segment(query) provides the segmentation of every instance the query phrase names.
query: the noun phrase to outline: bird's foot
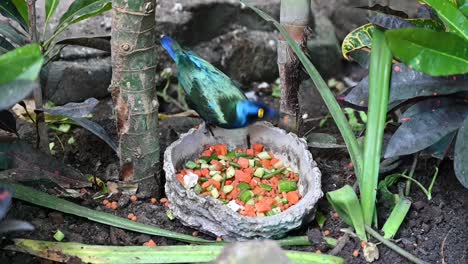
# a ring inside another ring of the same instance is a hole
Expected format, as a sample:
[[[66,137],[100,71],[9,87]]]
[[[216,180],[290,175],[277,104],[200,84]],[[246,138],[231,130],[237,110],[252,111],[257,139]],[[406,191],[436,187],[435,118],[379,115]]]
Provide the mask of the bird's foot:
[[[249,133],[246,137],[247,147],[249,150],[251,147],[250,134],[249,136]]]
[[[212,137],[215,137],[213,132],[212,129],[213,126],[208,124],[206,124],[207,131],[204,133],[207,134],[209,133]]]

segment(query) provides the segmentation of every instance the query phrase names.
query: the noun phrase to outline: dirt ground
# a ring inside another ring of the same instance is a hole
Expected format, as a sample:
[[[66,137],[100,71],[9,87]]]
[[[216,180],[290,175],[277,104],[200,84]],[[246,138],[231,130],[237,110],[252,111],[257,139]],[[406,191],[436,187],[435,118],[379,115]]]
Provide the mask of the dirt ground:
[[[468,215],[468,192],[459,184],[454,175],[451,161],[447,160],[440,165],[440,173],[433,190],[433,197],[431,201],[414,185],[411,193],[412,207],[397,236],[397,244],[409,252],[430,263],[466,263],[468,259],[468,234],[466,230]],[[165,238],[140,234],[92,222],[82,218],[53,211],[15,200],[7,217],[31,222],[37,229],[31,233],[20,234],[19,237],[46,240],[53,240],[53,233],[59,228],[65,235],[65,241],[104,245],[140,245],[152,238],[158,245],[174,245],[183,243]],[[99,176],[109,174],[108,165],[117,161],[116,157],[107,145],[83,129],[75,129],[73,135],[79,144],[67,145],[64,151],[57,151],[56,157],[86,173]],[[128,194],[113,198],[119,203],[119,209],[115,212],[92,199],[74,200],[74,202],[93,209],[125,217],[130,213],[135,213],[139,222],[191,235],[194,230],[184,227],[177,219],[170,221],[166,214],[166,208],[160,204],[152,205],[148,199],[131,203]],[[322,180],[324,192],[334,190],[346,184],[353,184],[356,179],[351,169],[347,166],[349,160],[344,150],[320,150],[314,149],[312,153],[323,175]],[[320,230],[315,221],[299,230],[294,231],[289,235],[309,235],[310,240],[316,242],[312,247],[295,247],[290,249],[312,252],[319,250],[325,253],[330,250],[320,237],[320,231],[331,230],[331,237],[338,238],[344,234],[339,230],[346,227],[342,220],[332,218],[333,211],[324,198],[319,203],[319,209],[327,218],[324,228]],[[179,133],[186,131],[201,121],[190,117],[161,121],[162,149],[177,138]],[[25,254],[0,250],[0,263],[50,263]],[[352,252],[359,247],[359,240],[351,238],[338,255],[346,259],[346,263],[365,263],[363,256],[353,257]],[[380,259],[374,263],[408,263],[408,261],[386,247],[379,245]],[[425,185],[429,186],[433,166],[432,161],[419,163],[415,178]],[[109,131],[113,131],[113,122],[109,120],[100,122]],[[382,224],[388,215],[388,210],[379,211],[379,220]],[[335,127],[324,127],[325,131],[335,133]],[[199,234],[204,238],[215,239],[211,235]],[[404,166],[409,167],[412,161],[406,160]],[[2,239],[3,246],[9,243],[8,239]],[[62,135],[64,140],[72,135]],[[89,189],[90,194],[94,191]]]

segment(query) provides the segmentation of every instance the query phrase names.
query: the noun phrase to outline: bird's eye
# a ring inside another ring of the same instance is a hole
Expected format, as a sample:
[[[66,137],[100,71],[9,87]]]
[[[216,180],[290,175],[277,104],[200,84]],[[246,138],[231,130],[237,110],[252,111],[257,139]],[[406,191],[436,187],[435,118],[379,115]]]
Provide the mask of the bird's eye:
[[[258,111],[258,118],[263,118],[264,114],[264,109],[262,108],[261,107]]]

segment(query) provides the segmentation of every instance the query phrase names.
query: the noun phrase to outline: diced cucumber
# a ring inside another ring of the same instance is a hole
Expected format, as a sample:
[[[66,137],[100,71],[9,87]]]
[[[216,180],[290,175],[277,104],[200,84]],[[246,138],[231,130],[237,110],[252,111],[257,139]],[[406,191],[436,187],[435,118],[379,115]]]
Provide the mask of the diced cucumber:
[[[287,180],[285,180],[278,183],[278,188],[280,193],[285,192],[289,192],[297,190],[297,186],[296,182]]]
[[[210,176],[214,176],[214,175],[222,173],[219,171],[210,171],[209,174]]]
[[[194,192],[198,194],[202,193],[203,191],[203,189],[200,184],[196,184],[194,188]]]
[[[230,185],[226,185],[222,188],[222,192],[227,194],[231,192],[234,188],[234,186]]]
[[[207,191],[211,191],[215,188],[214,187],[213,185],[209,185],[206,189]]]
[[[235,176],[235,168],[233,167],[229,167],[226,171],[226,175],[227,179],[229,179]]]
[[[217,189],[215,188],[214,187],[211,191],[211,196],[216,199],[217,198],[219,197],[219,193]]]
[[[200,180],[201,182],[205,182],[209,180],[209,179],[205,177],[201,177]]]
[[[267,184],[261,184],[259,185],[263,190],[270,191],[272,190],[272,186],[271,186]]]
[[[205,168],[209,169],[210,167],[210,165],[205,163],[201,163],[203,164],[200,164],[201,169],[205,169]]]
[[[234,162],[230,161],[229,163],[231,166],[231,167],[239,169],[240,168],[242,167],[238,164]]]
[[[210,171],[216,171],[218,168],[218,166],[216,165],[210,165],[209,168]]]
[[[262,178],[265,172],[265,169],[263,168],[257,168],[254,173],[254,176],[260,178]]]
[[[212,179],[216,181],[220,182],[224,179],[223,178],[220,174],[216,174],[212,176]]]
[[[237,158],[242,157],[247,157],[247,154],[244,152],[239,152],[241,153],[236,153],[235,155]]]
[[[226,156],[220,155],[217,157],[221,160],[228,160],[228,158]]]
[[[251,205],[255,205],[255,203],[254,199],[249,199],[246,203],[246,204]]]
[[[275,197],[276,204],[278,204],[282,203],[282,201],[280,197],[278,196]]]
[[[247,160],[249,161],[249,167],[253,168],[254,166],[255,168],[255,161],[251,159]]]
[[[226,166],[226,161],[224,160],[220,160],[220,163],[224,166]]]
[[[269,156],[268,152],[264,151],[265,152],[261,152],[257,154],[257,157],[261,159],[262,160],[267,160],[271,159],[270,154]]]
[[[239,196],[239,200],[243,201],[241,202],[246,202],[252,198],[253,196],[253,192],[249,190],[244,190],[246,191],[241,192]]]
[[[281,213],[281,209],[278,207],[273,208],[271,211],[275,214],[277,214]]]
[[[232,158],[236,157],[236,153],[233,151],[229,152],[226,156],[226,158],[232,159]]]
[[[198,167],[199,167],[199,165],[193,161],[188,161],[187,163],[186,161],[185,167],[188,169],[194,169]]]
[[[256,216],[259,217],[263,217],[266,215],[263,213],[256,213]]]
[[[279,161],[273,165],[274,168],[279,169],[283,167],[284,165],[282,161]]]
[[[283,204],[288,204],[288,202],[287,198],[282,198],[281,200]]]
[[[238,188],[242,191],[246,190],[250,190],[251,189],[250,185],[244,182],[242,182],[238,184],[237,187]]]
[[[197,162],[201,164],[207,164],[207,161],[202,159],[199,159]]]

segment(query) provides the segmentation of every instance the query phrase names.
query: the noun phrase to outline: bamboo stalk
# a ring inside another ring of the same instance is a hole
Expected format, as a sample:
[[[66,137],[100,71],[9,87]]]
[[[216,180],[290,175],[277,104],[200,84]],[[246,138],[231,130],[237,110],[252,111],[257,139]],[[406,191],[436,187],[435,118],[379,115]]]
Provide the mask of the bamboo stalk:
[[[140,194],[160,196],[159,153],[158,112],[158,103],[155,84],[156,72],[156,56],[154,27],[155,29],[155,0],[113,0],[113,9],[112,42],[111,40],[113,75],[110,89],[113,98],[117,121],[118,137],[120,153],[121,179],[126,182],[138,183]]]
[[[44,117],[44,113],[41,111],[36,111],[36,118],[35,122],[36,126],[37,144],[36,147],[42,150],[43,152],[50,153],[49,146],[49,142],[47,128]],[[38,35],[36,23],[36,9],[35,5],[37,0],[28,0],[27,5],[28,3],[29,28],[29,32],[31,39],[31,43],[38,43]],[[39,85],[33,92],[33,96],[35,104],[36,109],[43,109],[43,102],[41,86]]]
[[[281,86],[280,115],[280,124],[287,129],[297,133],[300,129],[301,123],[298,94],[300,85],[302,81],[301,76],[301,64],[290,48],[285,39],[280,35],[278,43],[278,60],[279,74]],[[307,34],[306,34],[311,15],[310,0],[281,0],[281,5],[280,22],[289,34],[293,37],[294,41],[302,46],[306,43]]]

